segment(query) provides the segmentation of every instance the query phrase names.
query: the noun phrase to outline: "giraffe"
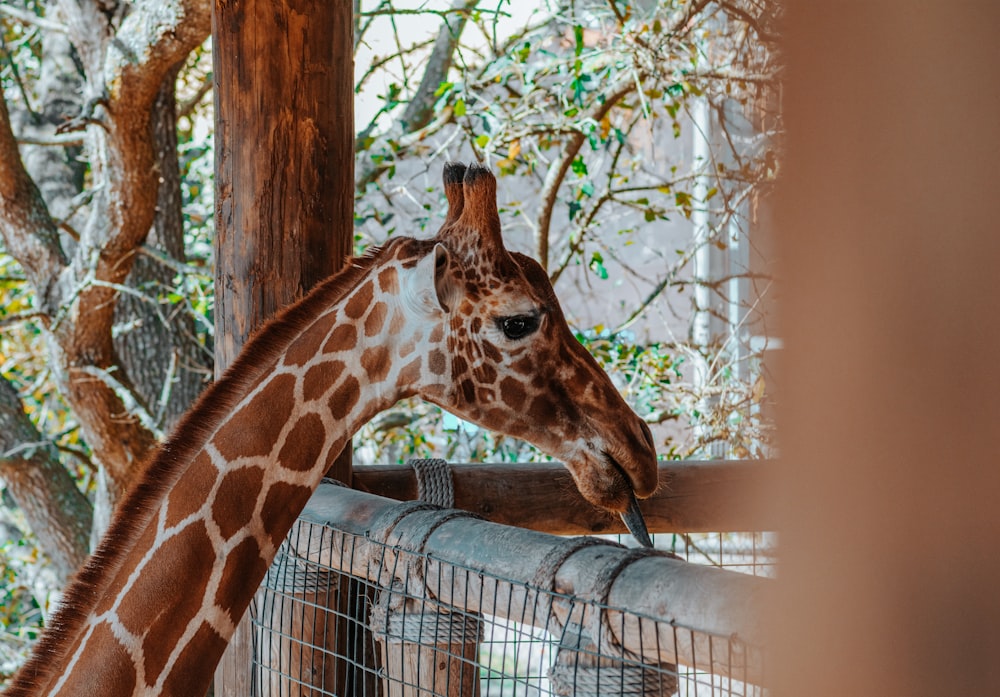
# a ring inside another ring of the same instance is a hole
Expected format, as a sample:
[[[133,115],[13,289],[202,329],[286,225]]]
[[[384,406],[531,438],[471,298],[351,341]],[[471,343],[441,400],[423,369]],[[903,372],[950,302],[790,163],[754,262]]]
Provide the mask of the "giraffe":
[[[611,381],[570,332],[544,269],[529,257],[504,249],[496,201],[496,180],[487,168],[450,163],[443,170],[448,212],[435,239],[396,238],[356,261],[262,327],[226,373],[206,391],[148,463],[137,484],[122,502],[102,543],[70,587],[43,638],[8,690],[9,697],[42,696],[205,695],[216,665],[284,537],[325,472],[356,430],[373,416],[403,398],[417,395],[484,427],[530,441],[567,464],[582,495],[596,506],[622,514],[632,526],[642,526],[635,498],[651,495],[656,486],[656,453],[648,427],[626,404]]]

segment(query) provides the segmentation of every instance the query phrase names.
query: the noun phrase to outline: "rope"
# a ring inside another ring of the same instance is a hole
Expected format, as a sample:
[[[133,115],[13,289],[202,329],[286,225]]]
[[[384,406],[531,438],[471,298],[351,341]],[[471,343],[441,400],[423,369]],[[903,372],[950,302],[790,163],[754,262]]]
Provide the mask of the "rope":
[[[564,538],[554,544],[542,559],[532,578],[531,584],[540,590],[548,592],[554,591],[555,577],[559,569],[568,558],[581,549],[591,546],[600,545],[617,548],[624,548],[624,546],[611,541],[590,537]]]
[[[482,637],[482,624],[478,616],[461,613],[431,612],[413,612],[397,611],[389,614],[384,637],[391,641],[430,645],[478,643]]]
[[[324,593],[335,585],[334,579],[336,572],[322,567],[294,553],[286,542],[282,543],[274,560],[267,571],[264,582],[265,587],[272,592],[291,595]]]
[[[573,695],[577,697],[600,697],[669,695],[673,693],[676,687],[676,679],[636,665],[582,666],[578,664],[557,663],[548,671],[555,695]]]
[[[414,471],[417,481],[418,499],[430,503],[446,508],[452,508],[454,504],[454,489],[451,469],[446,460],[442,459],[410,459],[407,463]]]
[[[590,537],[566,538],[553,546],[543,558],[532,579],[532,584],[542,591],[554,592],[557,571],[572,554],[586,547],[600,545],[623,550],[623,554],[611,554],[598,570],[588,592],[577,594],[595,600],[588,628],[574,624],[565,625],[555,663],[548,673],[555,695],[574,695],[578,697],[647,696],[671,694],[676,687],[676,679],[643,666],[640,656],[635,656],[618,644],[612,631],[606,609],[611,589],[618,576],[635,561],[652,556],[676,556],[648,548],[628,548],[616,543]]]

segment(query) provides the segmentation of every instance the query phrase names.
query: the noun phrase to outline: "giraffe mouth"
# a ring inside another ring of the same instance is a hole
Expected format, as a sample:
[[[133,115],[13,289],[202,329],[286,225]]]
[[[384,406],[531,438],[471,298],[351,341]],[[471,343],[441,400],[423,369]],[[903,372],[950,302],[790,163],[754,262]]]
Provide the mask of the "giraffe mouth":
[[[619,513],[621,519],[638,543],[643,547],[652,548],[653,544],[648,532],[646,524],[633,488],[630,481],[623,468],[610,454],[605,451],[604,456],[609,463],[621,476],[628,490],[629,503],[627,509]]]

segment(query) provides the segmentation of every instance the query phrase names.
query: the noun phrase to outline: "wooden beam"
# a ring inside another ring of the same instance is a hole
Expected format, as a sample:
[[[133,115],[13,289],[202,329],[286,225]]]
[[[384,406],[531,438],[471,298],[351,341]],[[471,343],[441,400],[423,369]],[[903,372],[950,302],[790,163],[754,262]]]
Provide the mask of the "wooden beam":
[[[621,533],[627,532],[619,518],[594,507],[579,494],[568,471],[559,463],[505,464],[451,464],[456,508],[472,512],[494,522],[562,535]],[[640,503],[650,532],[762,531],[774,529],[774,521],[767,509],[759,507],[761,487],[765,486],[772,464],[766,461],[673,461],[660,463],[660,487],[654,496]],[[400,500],[415,500],[417,496],[416,477],[408,465],[378,465],[356,468],[354,477],[359,487],[374,494]]]
[[[467,517],[451,518],[448,511],[411,509],[407,515],[405,504],[338,486],[322,484],[300,516],[314,526],[311,533],[296,539],[296,555],[386,585],[420,556],[420,573],[407,576],[414,582],[419,576],[435,602],[559,631],[567,622],[593,625],[595,606],[573,602],[573,598],[598,600],[603,569],[623,562],[630,551],[605,545],[588,546],[571,553],[554,572],[555,594],[537,592],[535,574],[560,540],[553,536]],[[758,685],[765,684],[763,647],[764,604],[772,592],[774,581],[655,555],[624,564],[608,591],[607,641],[652,664],[675,662]],[[388,546],[377,538],[385,521],[394,521]],[[420,540],[419,549],[409,548],[412,540]],[[347,535],[331,534],[327,525]]]

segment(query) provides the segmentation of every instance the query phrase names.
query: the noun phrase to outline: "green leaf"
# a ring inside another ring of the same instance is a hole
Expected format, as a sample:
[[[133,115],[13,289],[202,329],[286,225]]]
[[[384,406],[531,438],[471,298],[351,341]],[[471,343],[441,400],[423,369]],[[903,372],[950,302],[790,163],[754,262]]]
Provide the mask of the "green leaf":
[[[574,25],[575,49],[575,55],[580,56],[582,52],[584,47],[583,38],[583,29],[582,25]]]
[[[476,138],[475,142],[478,147],[482,148],[486,147],[490,140],[489,136],[485,134],[481,134]]]
[[[440,83],[439,86],[434,93],[434,97],[439,97],[443,95],[454,87],[454,83],[445,81]]]
[[[595,251],[592,255],[591,259],[589,263],[589,267],[597,276],[603,280],[608,279],[608,274],[607,270],[603,264],[603,258],[601,254]]]
[[[586,164],[581,156],[577,156],[573,161],[571,165],[572,171],[579,176],[584,176],[588,174],[588,170]]]
[[[456,102],[454,108],[454,116],[459,117],[466,115],[466,105],[463,99],[459,98]]]

